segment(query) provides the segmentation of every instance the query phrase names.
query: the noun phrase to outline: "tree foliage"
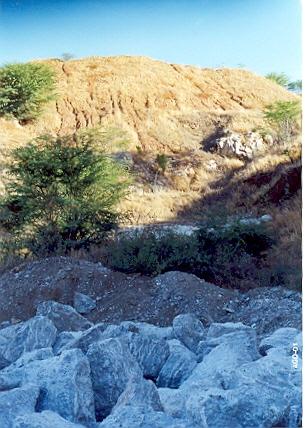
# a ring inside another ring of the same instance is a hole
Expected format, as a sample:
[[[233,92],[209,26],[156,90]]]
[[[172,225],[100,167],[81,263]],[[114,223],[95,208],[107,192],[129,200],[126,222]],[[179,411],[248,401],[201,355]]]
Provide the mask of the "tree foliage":
[[[27,121],[35,119],[41,114],[43,106],[49,101],[53,99],[55,95],[55,75],[53,70],[48,66],[44,64],[34,63],[18,63],[6,65],[0,69],[0,115],[5,115],[12,116],[21,121]]]
[[[107,152],[106,143],[111,137],[107,132],[87,131],[82,133],[61,137],[42,136],[24,147],[13,151],[12,160],[8,166],[8,181],[6,187],[6,194],[1,201],[0,214],[0,223],[4,229],[11,233],[17,248],[24,248],[28,251],[37,255],[44,255],[59,252],[66,252],[72,249],[86,248],[93,243],[100,243],[107,232],[114,228],[118,220],[116,206],[125,193],[129,182],[128,174],[122,166],[115,162]]]
[[[280,73],[272,72],[264,76],[268,79],[271,80],[276,83],[284,87],[286,87],[289,83],[289,77],[284,73]]]
[[[299,117],[300,117],[301,110],[300,101],[279,101],[269,105],[265,109],[264,114],[265,120],[271,127],[275,131],[277,138],[279,142],[289,142],[294,132]]]

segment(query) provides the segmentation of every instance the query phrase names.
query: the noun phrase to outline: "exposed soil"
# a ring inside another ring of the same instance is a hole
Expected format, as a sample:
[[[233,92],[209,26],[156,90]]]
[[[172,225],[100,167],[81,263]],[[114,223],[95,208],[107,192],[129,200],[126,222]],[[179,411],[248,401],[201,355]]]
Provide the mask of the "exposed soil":
[[[190,274],[179,272],[169,272],[153,278],[137,275],[128,275],[111,271],[100,264],[63,257],[54,257],[24,264],[0,276],[0,321],[15,319],[24,320],[34,316],[38,303],[47,300],[55,300],[59,302],[72,305],[75,291],[84,293],[96,299],[98,307],[87,317],[94,322],[119,322],[125,320],[145,321],[160,325],[169,325],[177,314],[191,312],[197,315],[206,326],[213,322],[242,321],[249,325],[255,324],[258,334],[264,334],[282,326],[300,327],[301,301],[299,293],[279,288],[259,288],[243,294],[236,290],[223,289],[208,283]],[[275,317],[274,308],[278,314]]]

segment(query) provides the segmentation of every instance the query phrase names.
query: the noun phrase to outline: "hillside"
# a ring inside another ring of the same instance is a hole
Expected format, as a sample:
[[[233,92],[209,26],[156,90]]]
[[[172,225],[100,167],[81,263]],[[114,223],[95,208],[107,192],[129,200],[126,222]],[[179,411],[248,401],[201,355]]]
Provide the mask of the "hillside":
[[[195,148],[219,122],[232,121],[232,125],[236,130],[253,128],[261,118],[261,110],[265,105],[280,99],[291,100],[296,97],[274,83],[252,73],[241,69],[202,69],[194,67],[170,64],[143,57],[122,57],[98,57],[68,61],[53,60],[45,61],[56,70],[58,82],[58,99],[47,107],[45,113],[36,124],[26,126],[24,131],[30,135],[48,132],[62,134],[72,132],[82,127],[90,127],[102,124],[115,124],[122,127],[128,131],[133,140],[133,145],[140,145],[143,149],[156,151],[161,149],[172,151],[188,148]]]
[[[56,101],[50,103],[39,120],[34,123],[21,125],[12,121],[0,119],[0,136],[3,149],[17,146],[40,134],[67,134],[84,127],[110,126],[125,130],[129,138],[127,158],[135,174],[135,184],[129,197],[121,209],[129,211],[131,223],[149,223],[159,221],[173,221],[182,212],[187,221],[193,206],[207,196],[222,193],[223,186],[231,182],[237,171],[244,181],[249,178],[255,170],[265,173],[280,165],[292,162],[287,154],[277,153],[275,157],[272,145],[267,147],[267,161],[255,160],[250,165],[239,158],[230,158],[203,150],[205,142],[217,137],[217,133],[223,128],[244,134],[262,125],[262,110],[265,106],[278,100],[294,100],[298,98],[271,81],[245,70],[237,69],[202,69],[194,67],[170,64],[143,57],[98,57],[67,61],[53,60],[44,60],[55,69],[58,83]],[[156,178],[156,156],[160,152],[170,156],[166,173]]]

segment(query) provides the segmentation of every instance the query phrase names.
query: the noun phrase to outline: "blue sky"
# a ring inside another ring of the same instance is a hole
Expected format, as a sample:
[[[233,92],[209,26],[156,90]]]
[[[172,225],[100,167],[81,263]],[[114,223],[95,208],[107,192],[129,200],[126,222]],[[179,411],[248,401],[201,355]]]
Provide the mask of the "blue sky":
[[[260,74],[265,74],[272,71],[287,73],[291,79],[301,78],[301,0],[98,0],[0,0],[0,63],[29,60],[37,58],[60,57],[63,52],[69,52],[78,57],[97,55],[105,56],[114,55],[143,55],[170,62],[208,67],[217,67],[221,66],[236,67],[241,65]]]

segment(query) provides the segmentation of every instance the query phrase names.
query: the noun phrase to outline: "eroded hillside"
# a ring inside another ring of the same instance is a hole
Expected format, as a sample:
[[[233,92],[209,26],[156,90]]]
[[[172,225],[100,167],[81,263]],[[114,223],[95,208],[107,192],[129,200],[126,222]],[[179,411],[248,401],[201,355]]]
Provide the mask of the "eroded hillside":
[[[61,135],[73,132],[84,127],[113,126],[125,130],[129,138],[128,154],[127,159],[135,175],[135,182],[129,197],[123,204],[122,209],[130,212],[129,220],[133,223],[149,223],[159,221],[174,221],[181,213],[188,219],[194,207],[201,212],[201,205],[211,204],[211,198],[218,195],[226,202],[224,189],[237,177],[237,183],[259,172],[270,173],[279,165],[291,164],[290,154],[280,152],[270,144],[266,149],[266,159],[262,153],[250,164],[242,159],[232,158],[204,151],[204,144],[215,136],[220,129],[228,129],[244,134],[262,125],[264,106],[279,100],[296,100],[296,96],[271,81],[245,70],[237,69],[206,69],[170,64],[143,57],[125,57],[96,57],[71,61],[50,60],[44,61],[55,69],[57,77],[57,99],[46,106],[44,113],[36,122],[22,125],[13,121],[0,119],[0,136],[2,148],[10,148],[26,142],[37,135],[48,133]],[[156,156],[159,152],[168,155],[168,166],[164,174],[157,174]]]

